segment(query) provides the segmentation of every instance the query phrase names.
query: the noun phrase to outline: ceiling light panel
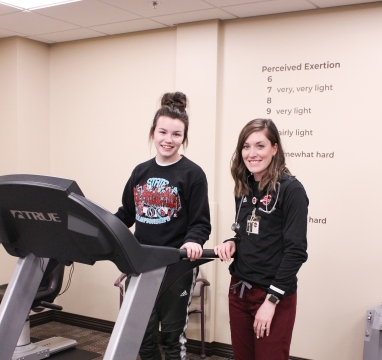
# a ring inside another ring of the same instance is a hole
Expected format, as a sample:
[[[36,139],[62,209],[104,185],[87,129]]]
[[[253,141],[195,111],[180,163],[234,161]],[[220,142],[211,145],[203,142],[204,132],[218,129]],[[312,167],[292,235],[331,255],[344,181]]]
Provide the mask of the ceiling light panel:
[[[34,12],[49,17],[84,27],[93,26],[124,21],[140,18],[139,16],[99,1],[84,1],[71,4],[35,10]]]
[[[56,0],[6,0],[4,1],[0,1],[0,3],[22,9],[28,10],[45,7],[60,5],[73,2],[81,1],[83,0],[69,0],[65,1],[61,0],[62,1]]]

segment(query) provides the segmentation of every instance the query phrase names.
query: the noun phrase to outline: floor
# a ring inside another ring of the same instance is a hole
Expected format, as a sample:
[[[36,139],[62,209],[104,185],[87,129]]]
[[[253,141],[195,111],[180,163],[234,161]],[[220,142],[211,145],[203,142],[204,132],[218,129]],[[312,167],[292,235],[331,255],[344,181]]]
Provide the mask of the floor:
[[[42,339],[46,339],[55,336],[60,336],[76,340],[78,343],[77,348],[98,353],[102,355],[93,360],[102,360],[110,337],[109,333],[86,329],[78,327],[57,322],[50,322],[45,324],[39,325],[31,328],[31,337]],[[196,360],[201,358],[196,354],[187,354],[187,360]],[[226,358],[214,356],[205,358],[212,360],[229,360]],[[137,360],[140,359],[138,355]]]

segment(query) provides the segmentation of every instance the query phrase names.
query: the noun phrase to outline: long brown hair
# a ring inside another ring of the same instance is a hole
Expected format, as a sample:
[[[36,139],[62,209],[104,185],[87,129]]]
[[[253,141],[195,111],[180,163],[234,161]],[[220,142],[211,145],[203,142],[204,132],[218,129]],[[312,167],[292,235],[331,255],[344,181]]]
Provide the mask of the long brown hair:
[[[269,119],[254,119],[246,124],[240,133],[238,140],[236,149],[231,159],[231,174],[235,183],[234,192],[235,196],[249,195],[249,189],[247,179],[250,173],[245,164],[242,155],[242,150],[245,142],[250,135],[254,132],[263,131],[265,135],[270,141],[273,147],[277,143],[278,149],[267,169],[267,171],[262,177],[259,183],[259,190],[263,190],[266,186],[268,191],[275,191],[277,182],[283,173],[291,175],[285,163],[285,157],[280,138],[277,128],[273,121]]]
[[[178,119],[182,121],[185,126],[184,130],[183,147],[186,148],[188,144],[188,133],[189,121],[186,109],[188,103],[187,98],[185,94],[181,92],[176,92],[172,93],[166,93],[162,96],[161,103],[161,107],[156,113],[154,117],[153,122],[149,134],[149,140],[153,139],[154,132],[157,125],[158,118],[161,116],[165,116],[169,117],[173,119]]]

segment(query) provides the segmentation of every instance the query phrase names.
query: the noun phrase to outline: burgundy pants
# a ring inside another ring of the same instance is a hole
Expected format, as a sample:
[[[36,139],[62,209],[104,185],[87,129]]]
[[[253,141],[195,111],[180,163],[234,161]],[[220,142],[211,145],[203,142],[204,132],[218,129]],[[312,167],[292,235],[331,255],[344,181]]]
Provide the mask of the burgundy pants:
[[[257,311],[264,301],[267,293],[257,285],[251,283],[252,289],[245,288],[241,299],[240,296],[240,285],[236,290],[232,289],[229,290],[229,305],[231,336],[234,356],[235,360],[289,360],[289,352],[296,312],[297,294],[295,293],[282,299],[276,307],[276,311],[271,323],[270,332],[270,336],[257,339],[253,327],[255,316]],[[231,287],[241,280],[232,275],[231,282]]]

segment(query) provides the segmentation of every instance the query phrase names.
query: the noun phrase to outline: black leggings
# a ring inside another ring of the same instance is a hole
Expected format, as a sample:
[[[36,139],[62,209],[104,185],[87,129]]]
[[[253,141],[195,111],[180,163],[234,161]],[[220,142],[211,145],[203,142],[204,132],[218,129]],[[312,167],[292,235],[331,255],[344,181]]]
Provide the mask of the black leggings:
[[[158,346],[159,324],[161,322],[161,332],[162,344],[166,360],[177,360],[186,358],[186,349],[185,345],[186,341],[185,331],[187,327],[188,319],[188,310],[194,285],[196,279],[197,269],[194,269],[183,276],[175,283],[155,306],[151,314],[141,346],[139,353],[142,360],[162,360]]]

